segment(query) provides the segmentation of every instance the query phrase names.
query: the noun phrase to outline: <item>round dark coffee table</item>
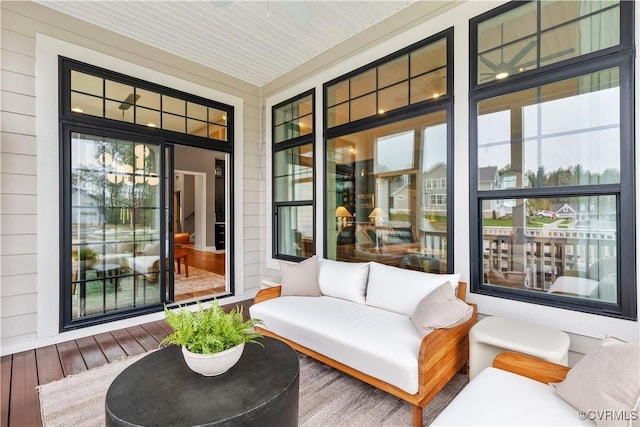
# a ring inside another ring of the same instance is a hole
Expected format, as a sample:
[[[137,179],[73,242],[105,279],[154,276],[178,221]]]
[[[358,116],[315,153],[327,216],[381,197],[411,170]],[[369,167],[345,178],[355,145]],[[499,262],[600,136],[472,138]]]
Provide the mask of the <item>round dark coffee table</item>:
[[[296,352],[283,342],[265,336],[258,340],[264,344],[264,348],[256,344],[246,344],[241,358],[237,364],[224,374],[212,377],[205,377],[190,370],[184,362],[180,347],[173,345],[148,355],[128,367],[116,377],[108,389],[105,406],[106,426],[298,426],[299,362]]]

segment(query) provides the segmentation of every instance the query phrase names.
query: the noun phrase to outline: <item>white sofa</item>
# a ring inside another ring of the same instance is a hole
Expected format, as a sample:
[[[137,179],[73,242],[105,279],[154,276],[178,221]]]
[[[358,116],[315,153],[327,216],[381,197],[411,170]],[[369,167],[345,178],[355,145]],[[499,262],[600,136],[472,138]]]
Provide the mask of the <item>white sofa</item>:
[[[407,270],[376,263],[350,263],[326,260],[320,260],[316,274],[307,271],[294,276],[294,282],[317,278],[317,292],[296,288],[298,283],[288,284],[287,271],[281,266],[282,286],[260,290],[250,310],[251,317],[262,320],[265,325],[258,330],[266,335],[281,339],[300,351],[409,402],[413,405],[414,425],[422,425],[422,408],[442,389],[457,371],[466,369],[468,358],[468,331],[476,320],[476,307],[462,302],[466,292],[466,284],[459,281],[459,274],[440,275]],[[426,326],[418,318],[426,311],[428,317],[440,311],[445,314]],[[429,305],[442,291],[450,293],[452,298]],[[460,299],[454,298],[455,289]]]

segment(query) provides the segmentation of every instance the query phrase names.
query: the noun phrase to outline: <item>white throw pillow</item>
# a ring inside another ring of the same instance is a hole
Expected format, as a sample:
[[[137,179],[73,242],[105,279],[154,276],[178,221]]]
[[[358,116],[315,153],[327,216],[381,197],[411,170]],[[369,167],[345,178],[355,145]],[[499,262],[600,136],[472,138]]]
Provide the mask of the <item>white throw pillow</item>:
[[[354,263],[322,259],[319,263],[319,270],[318,279],[320,290],[323,295],[339,298],[358,303],[364,304],[369,272],[369,263]]]
[[[568,373],[564,381],[554,384],[557,394],[576,409],[591,415],[598,426],[638,426],[638,413],[640,401],[640,343],[625,343],[614,338],[605,338],[594,349],[589,351]]]
[[[473,307],[467,304],[455,296],[451,285],[447,282],[425,296],[418,304],[414,313],[410,319],[418,331],[423,337],[429,334],[435,329],[452,328],[461,324],[469,320],[473,313]]]
[[[417,305],[424,297],[444,283],[449,282],[455,293],[461,274],[436,274],[409,270],[372,262],[369,268],[369,278],[366,297],[366,304],[408,316],[413,315]]]
[[[318,286],[318,259],[315,255],[298,263],[284,261],[280,261],[281,283],[281,296],[320,296],[320,290]]]

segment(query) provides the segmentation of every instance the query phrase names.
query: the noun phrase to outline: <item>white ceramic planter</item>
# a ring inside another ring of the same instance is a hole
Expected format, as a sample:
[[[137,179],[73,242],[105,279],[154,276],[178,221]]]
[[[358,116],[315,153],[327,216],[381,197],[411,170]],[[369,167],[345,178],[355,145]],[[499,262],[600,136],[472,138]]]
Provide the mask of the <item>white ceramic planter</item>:
[[[241,356],[244,348],[244,343],[243,343],[224,351],[213,354],[201,354],[193,353],[183,346],[182,351],[186,364],[195,372],[205,376],[214,376],[222,374],[228,370],[237,363]]]

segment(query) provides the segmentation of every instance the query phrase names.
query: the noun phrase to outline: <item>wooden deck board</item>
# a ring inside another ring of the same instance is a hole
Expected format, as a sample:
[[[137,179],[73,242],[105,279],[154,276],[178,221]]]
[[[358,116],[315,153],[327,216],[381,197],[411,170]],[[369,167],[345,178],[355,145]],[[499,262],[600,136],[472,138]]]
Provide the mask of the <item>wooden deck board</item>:
[[[2,396],[0,408],[0,427],[7,427],[9,423],[9,408],[11,384],[12,355],[8,355],[2,357],[0,360],[0,396]]]
[[[167,331],[154,322],[155,323],[149,323],[141,325],[141,327],[155,339],[159,342],[158,343],[168,335],[168,331]]]
[[[42,424],[39,408],[39,396],[36,388],[38,384],[35,350],[31,350],[14,354],[12,365],[11,397],[9,405],[9,425],[14,426],[41,426]]]
[[[90,337],[80,338],[76,342],[88,369],[92,369],[107,364],[108,360],[102,352],[99,346],[94,337]]]
[[[149,351],[154,350],[158,348],[159,341],[149,334],[145,329],[138,325],[131,327],[127,328],[127,330],[136,340],[144,349],[145,351]]]
[[[146,324],[99,334],[92,337],[82,338],[2,357],[0,368],[0,407],[1,411],[0,427],[36,427],[42,425],[38,392],[36,387],[69,375],[83,372],[92,367],[118,360],[145,352],[145,348],[154,349],[158,347],[158,342],[172,331],[163,319]],[[238,303],[244,307],[245,316],[248,316],[248,308],[253,300]]]
[[[95,336],[94,337],[108,361],[111,362],[125,358],[127,355],[120,345],[116,340],[111,333],[107,332],[106,333],[102,333]]]
[[[125,328],[120,330],[112,331],[112,335],[118,342],[128,356],[132,356],[144,353],[146,351],[129,332]]]
[[[36,356],[38,379],[39,385],[45,384],[54,381],[58,380],[64,377],[62,367],[57,348],[55,345],[48,346],[36,349]]]
[[[64,342],[57,345],[58,351],[62,364],[62,368],[65,376],[77,374],[86,371],[87,367],[81,354],[76,341],[67,341],[69,342]]]

